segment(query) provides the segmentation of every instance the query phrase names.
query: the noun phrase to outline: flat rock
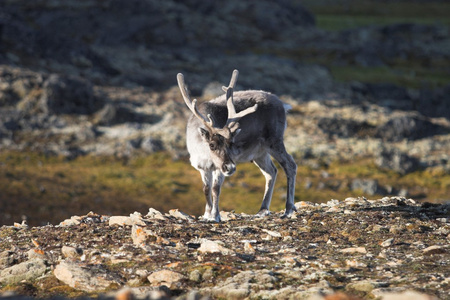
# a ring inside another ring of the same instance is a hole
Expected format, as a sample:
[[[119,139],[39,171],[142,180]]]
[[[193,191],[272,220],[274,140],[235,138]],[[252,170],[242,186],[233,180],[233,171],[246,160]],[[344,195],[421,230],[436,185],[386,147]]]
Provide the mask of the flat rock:
[[[202,239],[201,241],[200,248],[198,248],[198,251],[204,253],[220,253],[226,255],[230,255],[234,254],[234,251],[223,246],[223,242],[219,241],[214,241],[206,239]]]
[[[20,282],[24,280],[28,281],[33,280],[41,276],[47,272],[48,268],[44,260],[39,258],[35,258],[13,266],[3,269],[0,273],[0,283],[5,284],[12,284]]]
[[[448,251],[448,246],[434,245],[432,246],[430,246],[424,249],[423,248],[423,253],[426,255],[441,254],[446,253],[444,252]]]
[[[243,271],[232,277],[228,278],[223,282],[218,283],[214,288],[206,288],[200,291],[215,297],[229,299],[242,299],[250,297],[253,291],[267,290],[272,289],[274,284],[277,280],[270,271],[264,270],[257,271]]]
[[[135,212],[129,216],[111,216],[109,219],[109,226],[117,225],[124,226],[129,226],[136,225],[145,226],[145,223],[143,219],[141,214],[137,212]]]
[[[175,289],[181,287],[182,283],[182,281],[187,278],[186,277],[180,273],[168,270],[160,270],[162,271],[158,271],[151,274],[147,277],[148,281],[154,286],[157,286],[164,285],[170,288],[171,289]]]
[[[346,248],[339,250],[342,253],[350,253],[352,254],[357,253],[366,254],[367,252],[366,248],[364,247],[352,247],[350,248]]]
[[[121,285],[121,282],[111,273],[106,273],[102,272],[101,268],[97,268],[93,266],[84,266],[78,263],[70,262],[63,261],[55,267],[54,274],[58,280],[63,282],[73,288],[87,292],[101,291],[113,286]]]

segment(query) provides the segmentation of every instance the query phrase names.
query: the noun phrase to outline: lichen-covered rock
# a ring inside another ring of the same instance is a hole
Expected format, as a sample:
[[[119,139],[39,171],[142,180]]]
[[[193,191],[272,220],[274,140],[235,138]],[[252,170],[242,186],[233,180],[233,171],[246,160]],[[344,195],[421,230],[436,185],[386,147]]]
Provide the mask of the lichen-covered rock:
[[[87,292],[102,291],[110,287],[116,287],[121,285],[121,283],[113,273],[107,272],[100,266],[90,266],[79,263],[63,261],[57,265],[54,270],[54,274],[56,278],[73,288]]]
[[[210,295],[217,298],[236,299],[244,299],[251,296],[254,291],[272,289],[272,288],[277,280],[277,278],[273,276],[272,272],[265,270],[261,270],[259,271],[245,271],[241,272],[236,275],[225,280],[225,281],[218,284],[215,287],[202,289],[201,291]]]
[[[177,272],[172,271],[168,270],[163,270],[155,272],[154,272],[148,276],[148,281],[152,284],[150,285],[156,286],[165,285],[171,289],[177,289],[181,287],[182,283],[183,280],[186,279],[185,276]]]
[[[21,263],[4,269],[0,271],[0,284],[11,284],[18,283],[22,281],[31,281],[45,274],[49,269],[46,263],[43,259],[39,258],[35,258]]]

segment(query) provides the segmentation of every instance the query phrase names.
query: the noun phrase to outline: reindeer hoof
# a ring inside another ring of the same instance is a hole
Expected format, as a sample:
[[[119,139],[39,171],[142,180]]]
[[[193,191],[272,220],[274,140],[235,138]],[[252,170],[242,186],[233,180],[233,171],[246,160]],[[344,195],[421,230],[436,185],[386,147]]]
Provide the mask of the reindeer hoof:
[[[200,222],[209,223],[220,223],[221,221],[221,220],[220,216],[216,217],[207,217],[203,216],[199,218]]]
[[[294,206],[293,209],[289,210],[286,210],[284,214],[283,214],[281,218],[283,219],[288,218],[292,216],[294,212],[297,212],[297,210]]]
[[[254,216],[259,217],[263,217],[267,216],[271,214],[270,210],[266,209],[262,209]]]

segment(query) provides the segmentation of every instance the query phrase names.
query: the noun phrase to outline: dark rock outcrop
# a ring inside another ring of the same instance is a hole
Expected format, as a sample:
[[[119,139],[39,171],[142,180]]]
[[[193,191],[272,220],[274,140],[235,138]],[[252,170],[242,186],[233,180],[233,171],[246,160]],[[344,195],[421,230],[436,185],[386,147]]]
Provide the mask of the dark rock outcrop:
[[[385,149],[376,156],[375,162],[378,167],[393,170],[401,174],[406,174],[417,170],[420,166],[419,160],[404,153],[397,149]]]
[[[381,138],[384,140],[396,142],[397,141],[401,141],[402,139],[415,140],[445,133],[449,133],[449,128],[444,127],[434,124],[427,119],[423,117],[419,116],[409,116],[405,115],[400,117],[391,119],[383,125],[378,128],[376,136]]]
[[[42,111],[48,114],[91,114],[97,111],[103,104],[101,100],[94,93],[92,84],[79,78],[72,77],[68,77],[52,74],[48,78],[43,84],[42,87],[43,91],[39,101],[39,106]]]

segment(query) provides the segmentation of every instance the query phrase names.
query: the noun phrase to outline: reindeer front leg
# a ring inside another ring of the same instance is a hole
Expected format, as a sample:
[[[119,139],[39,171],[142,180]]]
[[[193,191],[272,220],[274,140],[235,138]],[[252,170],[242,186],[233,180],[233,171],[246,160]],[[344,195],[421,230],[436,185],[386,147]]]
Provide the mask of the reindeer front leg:
[[[210,217],[209,221],[221,222],[220,214],[219,205],[219,200],[221,189],[221,187],[224,181],[225,176],[223,175],[221,171],[217,170],[214,170],[212,174],[212,180],[213,178],[211,194],[212,198],[212,209],[210,214],[211,218]]]
[[[205,212],[203,216],[203,220],[208,220],[212,219],[212,214],[211,216],[212,208],[211,189],[212,177],[212,173],[210,170],[206,171],[202,170],[199,170],[201,174],[201,176],[203,183],[203,191],[205,196],[206,202]]]

